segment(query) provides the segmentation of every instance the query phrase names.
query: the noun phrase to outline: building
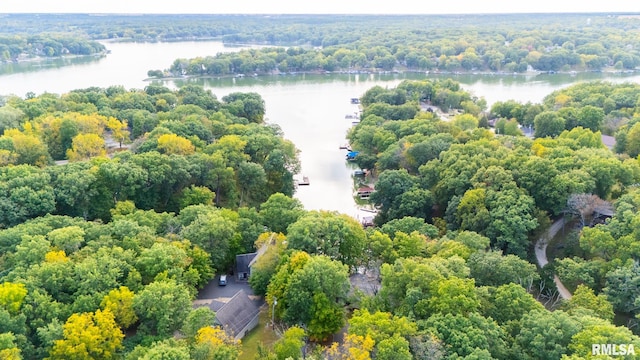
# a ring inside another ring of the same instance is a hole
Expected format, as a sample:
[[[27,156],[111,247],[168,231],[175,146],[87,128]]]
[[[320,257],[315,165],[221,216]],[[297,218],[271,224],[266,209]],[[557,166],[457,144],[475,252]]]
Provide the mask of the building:
[[[242,281],[247,281],[251,273],[251,266],[258,253],[254,252],[255,253],[240,254],[236,256],[236,267],[235,271],[237,280]]]
[[[229,336],[233,336],[237,340],[242,339],[248,332],[257,326],[259,319],[260,305],[255,301],[251,300],[244,290],[240,290],[224,305],[216,312],[216,323],[222,327]]]
[[[194,308],[205,306],[209,307],[216,315],[213,325],[218,325],[225,331],[227,335],[237,340],[241,339],[258,324],[261,301],[251,299],[244,290],[239,290],[232,298],[225,302],[213,299],[207,299],[194,302]]]
[[[361,199],[368,199],[370,196],[375,190],[373,187],[367,186],[363,186],[357,189],[357,196]]]

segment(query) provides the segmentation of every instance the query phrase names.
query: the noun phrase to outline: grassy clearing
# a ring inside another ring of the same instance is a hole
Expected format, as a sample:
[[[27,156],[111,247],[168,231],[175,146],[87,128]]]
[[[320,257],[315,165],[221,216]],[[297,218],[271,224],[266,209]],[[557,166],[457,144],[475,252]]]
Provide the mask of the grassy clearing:
[[[269,313],[267,308],[263,307],[260,313],[258,325],[242,339],[242,352],[238,359],[239,360],[253,360],[256,358],[258,346],[261,342],[266,347],[271,347],[279,337],[269,325],[270,323]]]

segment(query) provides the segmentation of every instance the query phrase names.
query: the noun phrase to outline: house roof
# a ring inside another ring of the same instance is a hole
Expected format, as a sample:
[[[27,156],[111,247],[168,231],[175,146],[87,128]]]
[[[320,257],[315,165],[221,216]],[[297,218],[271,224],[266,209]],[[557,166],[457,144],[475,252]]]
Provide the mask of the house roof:
[[[258,304],[250,299],[244,290],[240,290],[223,306],[216,312],[216,320],[229,335],[234,337],[242,331],[258,314],[260,310]]]
[[[242,254],[236,255],[236,266],[237,272],[249,272],[249,268],[252,261],[255,258],[257,254],[256,252],[252,253]]]
[[[604,145],[611,149],[615,146],[616,142],[614,137],[612,136],[605,135],[601,135],[601,139]]]
[[[368,186],[364,186],[357,189],[358,194],[359,193],[368,192],[373,192],[375,189],[371,187]]]
[[[225,305],[225,302],[214,299],[203,299],[199,300],[195,300],[193,303],[193,307],[194,309],[205,306],[210,308],[212,311],[216,312]]]

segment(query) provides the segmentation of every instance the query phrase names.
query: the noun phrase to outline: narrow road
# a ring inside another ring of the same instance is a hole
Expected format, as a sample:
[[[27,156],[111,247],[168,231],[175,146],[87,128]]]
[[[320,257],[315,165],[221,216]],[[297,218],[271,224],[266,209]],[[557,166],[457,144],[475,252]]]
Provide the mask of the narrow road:
[[[535,248],[535,252],[536,258],[538,263],[541,268],[545,266],[548,262],[546,251],[548,243],[557,233],[564,225],[564,220],[563,218],[554,222],[549,228],[546,233],[541,236],[536,243]],[[560,280],[557,275],[554,275],[554,282],[557,288],[560,295],[563,299],[567,300],[571,299],[572,295],[568,289],[564,285]]]

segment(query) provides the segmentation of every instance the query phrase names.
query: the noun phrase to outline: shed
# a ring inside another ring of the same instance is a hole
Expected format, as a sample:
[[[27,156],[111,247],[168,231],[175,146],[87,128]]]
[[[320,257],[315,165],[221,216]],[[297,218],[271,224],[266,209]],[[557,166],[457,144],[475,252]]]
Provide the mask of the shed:
[[[222,327],[228,335],[233,337],[237,340],[241,339],[258,324],[260,308],[258,303],[250,299],[244,290],[240,290],[224,305],[216,312],[216,323]]]
[[[241,281],[245,281],[249,278],[251,271],[250,267],[253,261],[257,254],[257,252],[252,252],[254,253],[249,253],[236,255],[236,276],[237,280]]]

